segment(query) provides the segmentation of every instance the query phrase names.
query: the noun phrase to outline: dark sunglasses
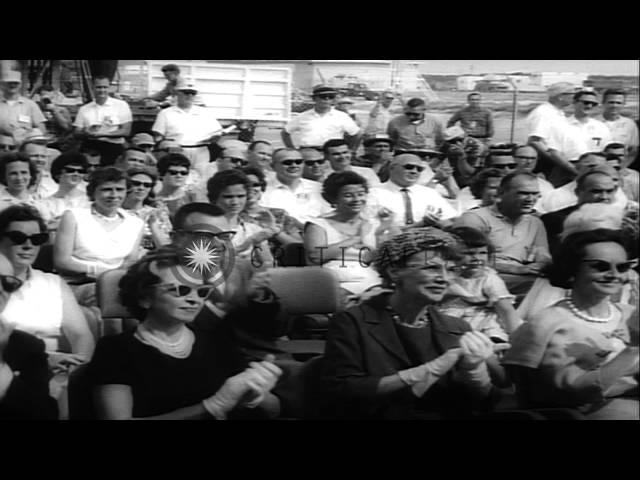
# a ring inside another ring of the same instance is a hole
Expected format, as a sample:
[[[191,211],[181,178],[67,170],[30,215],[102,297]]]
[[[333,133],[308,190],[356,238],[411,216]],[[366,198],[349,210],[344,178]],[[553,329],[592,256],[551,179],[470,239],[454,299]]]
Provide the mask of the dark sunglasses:
[[[423,114],[422,113],[412,112],[405,112],[406,117],[407,116],[414,117],[419,117]]]
[[[247,165],[248,163],[248,161],[244,159],[240,158],[226,157],[231,163],[236,164]]]
[[[587,101],[582,100],[580,101],[583,105],[588,106],[597,106],[598,104],[597,102]]]
[[[12,293],[16,291],[23,285],[23,281],[16,277],[11,275],[0,275],[0,282],[4,291],[7,293]]]
[[[152,182],[146,182],[131,180],[130,182],[131,186],[136,187],[144,186],[146,188],[150,188],[154,185],[153,184]]]
[[[261,188],[267,184],[260,182],[253,182],[255,183],[250,183],[250,187],[255,188]]]
[[[405,164],[407,165],[403,165],[403,168],[408,171],[416,169],[418,172],[423,172],[421,171],[425,170],[425,167],[413,164]]]
[[[39,246],[45,244],[49,239],[49,233],[39,233],[31,235],[26,235],[25,233],[18,231],[9,231],[2,234],[6,237],[10,239],[12,243],[16,245],[20,245],[24,244],[27,240],[31,241],[32,245]]]
[[[182,93],[186,95],[196,95],[197,93],[196,91],[188,90],[181,90]]]
[[[81,167],[63,167],[62,169],[62,173],[65,174],[85,174],[87,170]]]
[[[288,166],[296,165],[300,165],[304,162],[303,161],[302,159],[294,159],[296,160],[291,159],[289,160],[285,160],[281,162],[283,165]]]
[[[206,298],[210,294],[214,287],[211,285],[207,286],[195,287],[190,287],[185,285],[169,284],[161,284],[155,286],[162,287],[167,287],[167,292],[171,292],[175,297],[182,297],[186,296],[190,294],[192,290],[195,290],[200,298]]]
[[[326,160],[324,159],[320,160],[306,160],[304,161],[305,165],[310,166],[318,165],[322,165],[326,163]]]
[[[503,164],[495,165],[491,165],[491,168],[503,169],[507,169],[507,168],[511,169],[515,169],[517,166],[517,164],[515,163],[510,163],[508,164]]]
[[[236,232],[234,231],[211,232],[207,231],[195,231],[179,229],[174,231],[177,233],[187,234],[189,235],[203,237],[210,239],[217,238],[223,241],[229,241],[235,236]]]
[[[178,175],[182,176],[186,176],[189,174],[188,170],[182,171],[184,170],[179,171],[175,170],[168,170],[168,172],[169,174],[174,176]]]
[[[637,265],[637,261],[633,260],[616,264],[612,264],[606,261],[597,259],[583,259],[582,262],[587,263],[596,271],[600,273],[608,272],[615,268],[616,271],[620,273],[626,273]]]
[[[11,151],[17,150],[15,145],[9,145],[3,144],[1,145],[0,146],[0,150]]]
[[[321,94],[316,97],[325,100],[331,100],[336,98],[336,95],[330,94]]]

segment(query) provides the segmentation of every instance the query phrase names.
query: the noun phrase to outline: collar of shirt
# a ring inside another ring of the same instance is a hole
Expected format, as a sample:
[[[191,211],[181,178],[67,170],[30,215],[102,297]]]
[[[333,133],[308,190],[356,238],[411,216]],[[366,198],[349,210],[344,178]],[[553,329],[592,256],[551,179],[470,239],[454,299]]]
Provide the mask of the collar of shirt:
[[[312,181],[302,178],[301,178],[297,188],[293,189],[289,186],[283,183],[275,176],[273,180],[272,187],[276,189],[284,189],[291,192],[295,193],[301,190],[307,190],[310,184],[308,183]]]
[[[400,192],[401,190],[406,188],[409,192],[412,192],[416,190],[417,184],[405,187],[396,184],[390,180],[389,180],[381,185],[383,186],[389,190],[395,192]]]
[[[24,104],[27,99],[27,98],[23,96],[19,96],[16,100],[7,100],[6,98],[2,97],[0,97],[0,102],[3,102],[8,104],[9,101],[13,101],[17,103]]]

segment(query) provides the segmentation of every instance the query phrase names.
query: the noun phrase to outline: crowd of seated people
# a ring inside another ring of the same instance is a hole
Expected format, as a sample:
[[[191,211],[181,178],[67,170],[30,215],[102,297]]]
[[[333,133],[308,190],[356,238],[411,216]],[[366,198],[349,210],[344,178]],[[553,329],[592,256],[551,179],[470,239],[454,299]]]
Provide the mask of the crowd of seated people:
[[[488,118],[486,109],[478,110],[479,95],[445,127],[421,99],[409,99],[398,116],[390,115],[375,133],[363,131],[350,115],[335,107],[337,93],[329,86],[314,88],[315,107],[283,130],[284,147],[261,138],[251,143],[214,136],[207,151],[203,142],[185,142],[158,129],[131,135],[130,117],[122,114],[123,124],[94,131],[92,108],[126,108],[99,95],[76,120],[36,126],[17,136],[0,126],[0,418],[70,418],[67,390],[78,371],[89,377],[96,419],[174,419],[279,418],[292,375],[286,346],[293,321],[270,285],[270,271],[287,267],[325,269],[333,273],[341,297],[336,311],[327,312],[318,380],[323,386],[316,413],[323,418],[362,419],[474,419],[500,408],[505,395],[513,395],[524,409],[572,408],[593,419],[638,418],[638,373],[637,172],[630,169],[629,140],[614,137],[599,149],[562,154],[557,132],[535,129],[526,144],[492,145],[493,128],[479,133],[474,115]],[[120,302],[134,320],[121,331],[106,330],[96,286],[103,273],[116,269],[124,273],[118,285]],[[538,166],[539,158],[564,160],[562,175],[549,180]],[[167,115],[167,133],[181,128],[179,111],[190,113],[189,102],[179,102]],[[538,148],[546,142],[553,152],[545,157]],[[218,129],[218,123],[197,128],[210,133]],[[176,90],[189,97],[196,85]],[[380,104],[370,114],[380,124]],[[209,119],[193,114],[192,122]]]

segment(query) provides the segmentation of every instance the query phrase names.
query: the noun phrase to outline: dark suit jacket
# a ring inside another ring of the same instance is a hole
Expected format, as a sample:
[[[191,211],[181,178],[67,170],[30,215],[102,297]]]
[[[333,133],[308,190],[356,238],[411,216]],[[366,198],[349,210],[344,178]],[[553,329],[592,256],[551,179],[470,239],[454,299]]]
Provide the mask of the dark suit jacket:
[[[553,212],[542,215],[540,218],[544,225],[547,233],[549,247],[549,251],[552,253],[556,250],[560,243],[559,235],[563,232],[563,224],[568,215],[578,209],[578,205],[572,206]]]
[[[14,373],[14,378],[4,397],[0,402],[0,419],[40,419],[57,419],[57,405],[54,399],[49,396],[49,377],[47,357],[44,342],[36,337],[27,333],[15,329],[9,338],[8,343],[3,353],[3,358]]]
[[[416,400],[408,387],[383,398],[376,394],[377,385],[382,377],[394,374],[401,370],[413,367],[397,333],[390,313],[384,308],[388,301],[388,294],[382,294],[360,305],[339,314],[330,322],[325,353],[324,383],[327,396],[326,415],[349,418],[392,419],[414,418],[413,410]],[[439,354],[458,346],[461,335],[470,330],[469,324],[463,320],[441,314],[434,308],[430,308],[432,341]],[[465,403],[470,397],[452,387],[446,387],[454,404],[463,397]]]

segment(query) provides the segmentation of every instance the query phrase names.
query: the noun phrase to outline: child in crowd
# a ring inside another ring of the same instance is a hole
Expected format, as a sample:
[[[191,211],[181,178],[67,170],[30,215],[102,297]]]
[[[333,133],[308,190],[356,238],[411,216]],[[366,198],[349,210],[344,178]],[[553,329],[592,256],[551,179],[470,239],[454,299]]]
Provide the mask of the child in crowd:
[[[485,235],[476,229],[468,227],[456,227],[448,230],[463,239],[465,246],[460,264],[460,273],[451,282],[440,308],[442,312],[452,316],[463,318],[476,330],[480,331],[496,342],[508,342],[509,335],[522,323],[513,306],[514,295],[509,292],[504,282],[495,270],[489,266],[494,249]]]

